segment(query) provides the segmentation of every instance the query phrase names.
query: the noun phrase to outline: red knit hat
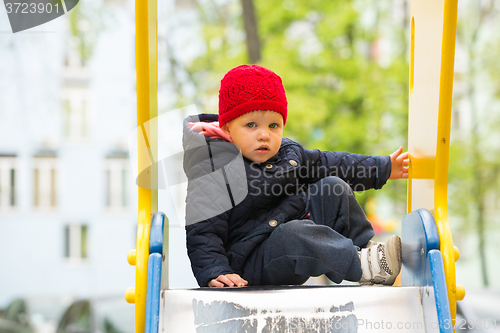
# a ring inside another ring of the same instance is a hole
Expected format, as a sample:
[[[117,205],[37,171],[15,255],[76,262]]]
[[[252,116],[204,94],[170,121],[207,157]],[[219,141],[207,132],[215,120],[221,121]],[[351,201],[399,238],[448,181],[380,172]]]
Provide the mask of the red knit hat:
[[[268,110],[277,112],[281,114],[283,118],[284,124],[286,124],[287,112],[287,101],[285,91],[280,77],[273,72],[259,65],[241,65],[230,70],[221,81],[221,87],[219,91],[219,126],[221,127],[232,120],[249,112],[261,110]]]

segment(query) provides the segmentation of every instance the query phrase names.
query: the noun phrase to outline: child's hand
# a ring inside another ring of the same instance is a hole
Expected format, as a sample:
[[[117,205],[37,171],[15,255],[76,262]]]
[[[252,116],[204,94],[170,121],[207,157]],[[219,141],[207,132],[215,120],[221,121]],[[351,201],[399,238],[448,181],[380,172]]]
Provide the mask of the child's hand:
[[[409,163],[408,158],[408,152],[403,153],[403,147],[401,147],[390,155],[391,163],[391,173],[389,179],[395,179],[408,178],[408,167]]]
[[[247,281],[243,279],[237,274],[228,274],[224,275],[219,275],[216,279],[212,279],[207,286],[212,287],[241,287],[247,285],[248,283]]]

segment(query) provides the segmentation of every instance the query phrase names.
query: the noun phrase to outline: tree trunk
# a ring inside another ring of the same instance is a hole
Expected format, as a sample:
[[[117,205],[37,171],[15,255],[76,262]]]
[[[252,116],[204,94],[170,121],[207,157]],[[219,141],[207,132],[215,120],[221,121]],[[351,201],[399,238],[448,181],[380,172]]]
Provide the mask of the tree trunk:
[[[486,209],[486,195],[491,181],[485,176],[484,151],[481,146],[482,138],[482,133],[479,127],[480,117],[478,107],[476,101],[476,89],[475,89],[477,57],[480,57],[478,50],[478,39],[480,30],[487,17],[492,11],[493,2],[489,2],[489,7],[482,7],[481,2],[471,2],[475,8],[469,12],[473,15],[477,15],[477,21],[471,26],[467,28],[471,34],[468,43],[465,32],[461,33],[469,56],[469,66],[467,72],[468,82],[467,98],[469,99],[471,116],[471,146],[473,162],[472,166],[473,178],[472,193],[473,205],[476,211],[476,228],[478,240],[478,249],[480,260],[482,282],[484,287],[489,287],[489,282],[486,255],[485,215]]]
[[[245,30],[246,34],[246,41],[249,61],[254,64],[261,60],[261,55],[260,44],[257,27],[254,7],[253,0],[241,0],[242,6],[244,25]]]
[[[481,272],[483,284],[484,288],[489,286],[489,281],[487,268],[486,251],[485,229],[484,208],[484,196],[478,203],[478,212],[477,229],[479,241],[479,251],[481,267]]]

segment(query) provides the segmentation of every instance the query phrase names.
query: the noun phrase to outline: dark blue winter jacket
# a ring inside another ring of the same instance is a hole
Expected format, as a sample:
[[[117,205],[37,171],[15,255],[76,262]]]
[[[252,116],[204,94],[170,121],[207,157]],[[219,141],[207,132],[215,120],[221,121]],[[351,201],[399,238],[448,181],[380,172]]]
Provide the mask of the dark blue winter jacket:
[[[327,176],[337,176],[347,182],[354,190],[379,189],[385,184],[390,175],[391,165],[390,156],[369,156],[349,153],[314,150],[308,150],[292,140],[284,138],[277,154],[264,163],[256,163],[244,158],[234,144],[218,139],[210,139],[192,131],[187,123],[200,121],[209,122],[218,121],[218,115],[203,114],[187,117],[183,123],[184,170],[188,178],[188,188],[186,200],[186,226],[187,248],[193,272],[200,286],[207,286],[209,281],[220,275],[236,273],[253,285],[260,285],[264,243],[276,226],[297,219],[303,219],[308,213],[308,201],[305,192],[310,185]]]

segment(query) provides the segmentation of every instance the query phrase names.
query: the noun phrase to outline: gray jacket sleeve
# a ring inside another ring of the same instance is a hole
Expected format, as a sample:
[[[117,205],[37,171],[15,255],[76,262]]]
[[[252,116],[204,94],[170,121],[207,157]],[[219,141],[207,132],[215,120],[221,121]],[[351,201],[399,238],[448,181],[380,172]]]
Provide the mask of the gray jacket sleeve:
[[[190,182],[188,185],[188,195],[186,199],[186,243],[193,273],[200,287],[206,287],[209,281],[220,275],[234,273],[234,270],[230,267],[225,248],[228,236],[228,225],[229,211],[225,208],[223,203],[219,210],[212,207],[221,204],[216,198],[223,196],[223,191],[227,191],[224,181],[218,186],[214,180],[215,186],[208,181],[203,181],[199,184],[193,185],[195,182],[193,179],[210,173],[206,166],[198,165],[192,168],[189,176]],[[199,216],[206,216],[201,220]],[[223,213],[214,213],[218,211]],[[198,218],[193,219],[193,216]]]

